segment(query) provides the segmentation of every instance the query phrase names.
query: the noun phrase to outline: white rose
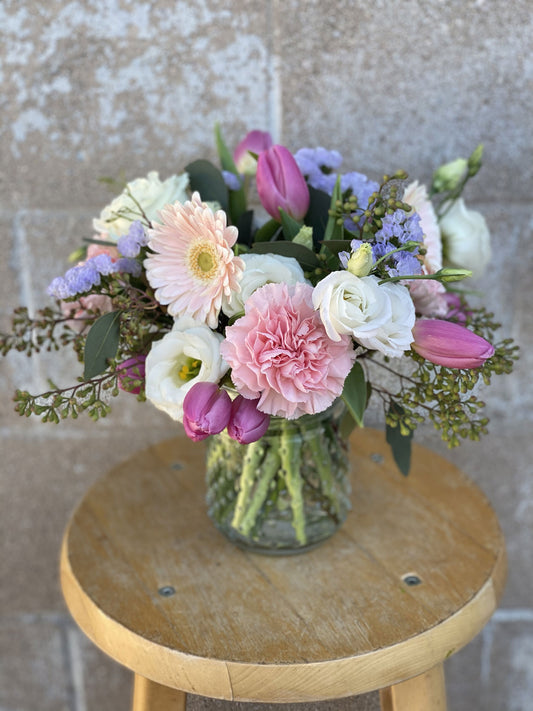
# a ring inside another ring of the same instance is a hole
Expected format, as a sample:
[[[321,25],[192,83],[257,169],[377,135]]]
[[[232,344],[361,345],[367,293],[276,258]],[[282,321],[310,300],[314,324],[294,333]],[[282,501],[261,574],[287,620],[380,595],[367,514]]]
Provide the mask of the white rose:
[[[343,334],[349,334],[358,341],[362,337],[375,335],[378,330],[391,319],[392,313],[391,301],[386,290],[380,288],[378,280],[375,276],[358,277],[347,271],[337,271],[331,273],[317,284],[313,291],[313,307],[320,310],[320,316],[329,338],[338,342]]]
[[[443,204],[442,209],[444,214],[440,221],[440,226],[443,238],[445,262],[450,266],[468,269],[472,271],[474,278],[479,277],[485,269],[491,257],[490,234],[484,217],[478,212],[467,209],[462,198],[458,198],[450,208],[448,203]]]
[[[286,283],[290,285],[300,282],[306,282],[303,270],[295,258],[271,254],[257,254],[249,253],[240,255],[245,264],[245,268],[239,284],[241,288],[240,292],[233,292],[228,300],[224,301],[222,305],[223,312],[230,317],[244,311],[244,305],[248,298],[258,289],[268,283]]]
[[[383,291],[388,295],[392,309],[391,318],[379,328],[375,335],[367,337],[359,336],[357,340],[363,346],[371,350],[377,350],[389,357],[400,357],[404,351],[409,350],[413,339],[412,330],[415,323],[415,308],[407,287],[390,282],[380,285],[379,289]]]
[[[153,343],[146,360],[146,373],[145,378],[146,396],[157,408],[164,411],[173,419],[181,422],[183,417],[183,401],[186,394],[195,383],[203,381],[217,382],[230,368],[220,355],[220,347],[223,337],[206,326],[187,316],[177,320],[172,330],[160,340]]]
[[[108,233],[110,240],[117,241],[120,236],[127,234],[133,221],[142,219],[139,209],[139,205],[149,220],[154,221],[157,217],[160,210],[165,205],[188,200],[188,196],[186,192],[189,182],[188,174],[174,175],[162,182],[159,178],[158,172],[152,170],[146,178],[139,178],[127,184],[123,192],[104,208],[99,218],[93,219],[93,226],[97,233]],[[128,193],[133,196],[133,200]]]

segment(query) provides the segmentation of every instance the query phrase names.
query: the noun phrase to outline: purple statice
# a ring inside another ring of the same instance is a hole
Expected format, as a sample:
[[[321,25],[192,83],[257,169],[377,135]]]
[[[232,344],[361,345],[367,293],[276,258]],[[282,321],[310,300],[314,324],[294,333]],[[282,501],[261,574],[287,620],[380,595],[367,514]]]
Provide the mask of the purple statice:
[[[118,273],[127,273],[135,277],[139,277],[142,271],[142,267],[141,263],[137,260],[133,258],[128,258],[124,257],[117,260],[114,264],[114,271]]]
[[[71,268],[65,273],[64,277],[56,277],[47,288],[50,295],[60,299],[70,298],[87,292],[94,286],[100,284],[100,274],[95,266],[91,259],[84,263]]]
[[[229,190],[233,191],[237,191],[241,189],[242,183],[238,176],[231,172],[230,171],[222,170],[222,175],[226,186]]]
[[[409,215],[403,210],[397,208],[393,213],[385,215],[382,219],[382,228],[376,232],[376,239],[381,242],[395,239],[398,243],[398,246],[408,241],[412,241],[423,242],[423,232],[420,223],[420,216],[416,213]]]
[[[306,176],[311,176],[320,172],[329,173],[337,171],[343,160],[341,154],[337,151],[333,150],[331,151],[319,146],[315,148],[303,148],[297,151],[294,157],[302,173]]]
[[[369,179],[366,175],[356,172],[349,172],[341,176],[341,182],[340,186],[343,193],[350,190],[353,195],[357,197],[358,206],[365,209],[368,205],[371,195],[375,192],[379,191],[379,184],[376,182]]]
[[[122,256],[128,258],[134,258],[138,256],[142,247],[146,246],[148,243],[148,237],[144,228],[140,221],[134,221],[131,225],[127,234],[120,237],[117,243],[117,248]]]
[[[92,258],[85,264],[89,263],[93,266],[100,275],[106,276],[113,273],[115,270],[115,265],[110,255],[106,254],[100,254]]]
[[[421,263],[414,254],[404,251],[392,255],[396,265],[395,267],[398,276],[418,275],[422,273]]]

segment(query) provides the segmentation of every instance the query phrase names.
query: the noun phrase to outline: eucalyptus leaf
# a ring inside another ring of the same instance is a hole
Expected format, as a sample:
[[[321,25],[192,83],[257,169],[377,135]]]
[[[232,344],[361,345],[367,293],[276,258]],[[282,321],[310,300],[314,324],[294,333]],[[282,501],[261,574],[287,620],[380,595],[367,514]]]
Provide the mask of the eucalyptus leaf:
[[[272,240],[276,237],[278,232],[281,232],[281,227],[280,222],[273,219],[271,219],[263,224],[256,232],[254,236],[254,242],[257,243],[264,242],[268,242]]]
[[[281,221],[283,230],[284,237],[288,240],[292,240],[299,232],[301,228],[301,223],[298,222],[282,209],[280,208]]]
[[[84,379],[88,381],[106,370],[108,366],[108,360],[114,358],[118,349],[120,333],[120,323],[121,311],[114,311],[105,314],[98,318],[89,330],[86,340],[84,352]]]
[[[218,202],[223,210],[228,210],[228,190],[220,170],[207,160],[201,159],[188,164],[185,169],[189,176],[189,183],[192,191],[198,191],[203,202]]]
[[[315,243],[315,247],[318,248],[319,244],[323,240],[328,220],[328,213],[331,197],[326,193],[309,186],[310,202],[309,208],[304,220],[305,224],[313,228],[313,236]]]
[[[408,435],[403,435],[399,425],[392,427],[386,424],[386,440],[390,447],[396,464],[402,475],[408,476],[410,468],[413,432],[411,429]],[[399,414],[403,414],[404,410],[398,403],[391,401],[389,412],[394,412]]]
[[[282,240],[283,241],[265,242],[255,242],[252,246],[251,252],[262,254],[271,253],[295,258],[304,270],[313,270],[318,267],[320,263],[315,253],[302,245],[293,242]]]
[[[355,421],[361,427],[363,427],[363,419],[367,401],[367,386],[363,369],[359,361],[356,361],[346,379],[345,379],[342,397]]]
[[[253,210],[248,210],[241,214],[236,224],[238,231],[238,237],[237,241],[239,244],[243,244],[249,247],[251,246],[252,238]]]

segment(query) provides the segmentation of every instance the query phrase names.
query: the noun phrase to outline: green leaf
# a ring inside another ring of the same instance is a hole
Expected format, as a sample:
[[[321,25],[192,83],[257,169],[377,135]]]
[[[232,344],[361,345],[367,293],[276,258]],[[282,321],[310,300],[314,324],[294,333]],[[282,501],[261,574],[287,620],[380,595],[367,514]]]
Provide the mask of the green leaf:
[[[113,311],[98,318],[89,331],[86,340],[84,354],[84,379],[88,381],[106,370],[108,366],[108,359],[114,358],[118,349],[120,332],[120,311]]]
[[[206,202],[217,201],[223,210],[228,210],[228,191],[221,173],[212,163],[204,159],[200,159],[188,164],[185,169],[189,176],[189,180],[191,191],[199,191],[202,201]]]
[[[363,369],[359,361],[356,361],[346,379],[345,379],[342,397],[354,419],[359,426],[363,428],[363,418],[367,402],[367,388]]]
[[[225,143],[221,133],[218,122],[215,126],[215,137],[217,149],[221,165],[223,169],[232,173],[241,180],[236,167],[231,153]],[[229,213],[232,224],[237,225],[240,218],[247,210],[245,188],[241,187],[238,191],[229,190]]]
[[[324,236],[324,241],[331,240],[337,240],[343,238],[344,229],[343,225],[337,224],[337,218],[334,214],[329,216]],[[336,211],[336,205],[337,201],[342,200],[342,196],[340,184],[340,174],[337,178],[331,198],[330,206],[330,210]]]
[[[308,186],[310,197],[310,205],[307,213],[304,219],[305,224],[313,228],[313,235],[315,242],[315,246],[318,247],[320,241],[324,239],[325,232],[328,221],[328,212],[330,205],[330,196],[324,192]]]
[[[254,243],[266,242],[271,241],[275,237],[277,232],[281,231],[281,227],[280,222],[272,219],[263,224],[256,232],[254,236]]]
[[[241,214],[236,224],[238,231],[238,237],[237,241],[239,244],[243,244],[249,247],[251,245],[252,241],[253,210],[248,210]]]
[[[386,440],[390,447],[396,464],[402,475],[407,476],[409,473],[411,458],[411,446],[414,431],[410,430],[408,435],[402,435],[399,424],[395,427],[386,424]],[[389,411],[402,415],[404,412],[403,408],[397,403],[391,400]]]
[[[253,243],[251,250],[254,253],[262,254],[271,253],[295,258],[304,270],[313,270],[318,267],[320,263],[315,253],[302,245],[293,242],[282,240],[284,241],[265,242]]]
[[[300,232],[301,224],[280,208],[281,221],[283,230],[284,238],[290,241]]]

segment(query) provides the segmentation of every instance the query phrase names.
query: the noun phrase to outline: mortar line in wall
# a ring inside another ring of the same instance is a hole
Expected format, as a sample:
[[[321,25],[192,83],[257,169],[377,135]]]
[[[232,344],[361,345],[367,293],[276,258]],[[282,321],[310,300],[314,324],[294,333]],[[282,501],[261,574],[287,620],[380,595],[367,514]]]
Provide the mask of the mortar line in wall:
[[[280,30],[278,21],[279,15],[279,0],[271,0],[269,4],[269,19],[270,31],[269,35],[268,88],[268,127],[275,143],[281,142],[283,130],[282,120],[281,79],[279,50],[280,48]]]
[[[533,609],[523,608],[512,608],[506,609],[498,609],[494,614],[493,621],[497,623],[520,622],[533,622]]]
[[[78,647],[77,642],[74,637],[75,632],[69,622],[60,620],[57,624],[60,633],[64,668],[67,681],[68,704],[71,711],[87,711],[83,683],[83,670]]]
[[[481,635],[482,643],[480,663],[480,678],[482,695],[484,692],[485,688],[487,688],[491,678],[491,659],[493,640],[493,621],[491,620],[484,628]]]

